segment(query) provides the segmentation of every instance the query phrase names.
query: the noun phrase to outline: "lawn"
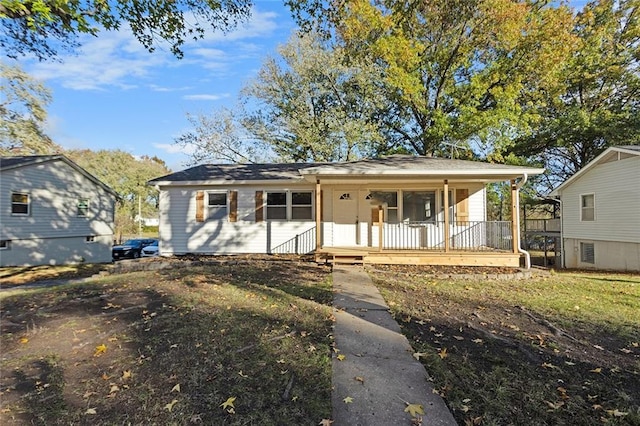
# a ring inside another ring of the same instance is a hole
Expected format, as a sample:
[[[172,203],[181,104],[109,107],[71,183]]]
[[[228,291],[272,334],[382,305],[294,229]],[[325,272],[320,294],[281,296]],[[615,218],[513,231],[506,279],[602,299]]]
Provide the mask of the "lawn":
[[[2,358],[0,362],[0,425],[29,424],[52,425],[85,424],[105,425],[122,424],[313,425],[331,417],[331,290],[330,269],[309,263],[255,261],[250,263],[205,265],[175,268],[153,272],[139,272],[102,277],[87,283],[31,290],[16,288],[0,294],[2,309]],[[10,274],[15,282],[19,274],[14,271]]]
[[[437,392],[443,396],[460,425],[640,425],[640,275],[610,275],[582,272],[552,273],[525,280],[437,280],[427,275],[419,267],[379,266],[369,271],[411,343],[416,357],[424,364]]]

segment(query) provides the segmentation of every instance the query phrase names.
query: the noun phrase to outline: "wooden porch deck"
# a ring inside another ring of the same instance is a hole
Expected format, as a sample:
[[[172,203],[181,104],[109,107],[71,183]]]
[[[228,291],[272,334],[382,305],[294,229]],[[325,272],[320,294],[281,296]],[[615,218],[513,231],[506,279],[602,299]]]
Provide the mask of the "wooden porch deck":
[[[447,252],[443,250],[399,250],[385,249],[381,251],[377,248],[371,247],[324,247],[316,252],[315,257],[317,263],[350,264],[401,264],[424,265],[471,266],[520,267],[520,254],[511,252],[499,251],[474,251],[454,250]]]

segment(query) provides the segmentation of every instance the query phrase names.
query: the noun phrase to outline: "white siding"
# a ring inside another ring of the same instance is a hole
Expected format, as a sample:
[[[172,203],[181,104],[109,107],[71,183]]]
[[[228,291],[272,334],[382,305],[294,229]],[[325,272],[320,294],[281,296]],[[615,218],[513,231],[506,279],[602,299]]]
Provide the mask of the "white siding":
[[[255,222],[255,191],[284,190],[315,190],[315,184],[300,184],[290,185],[285,183],[281,186],[260,187],[252,186],[202,186],[162,187],[160,193],[160,249],[162,255],[184,254],[188,253],[217,254],[268,253],[291,247],[297,236],[304,239],[310,235],[315,239],[315,219],[310,221],[269,221]],[[367,186],[359,185],[322,185],[323,197],[323,246],[330,246],[334,245],[333,202],[333,192],[345,189],[355,190],[360,199],[361,237],[362,241],[369,242],[369,224],[372,206],[369,200],[363,201],[368,192]],[[230,222],[227,217],[222,220],[206,219],[206,196],[205,200],[205,221],[196,222],[196,195],[198,191],[222,191],[237,191],[237,222]],[[473,184],[469,187],[469,221],[485,221],[485,193],[483,184]],[[442,189],[432,185],[428,186],[412,185],[411,190],[437,190]],[[384,184],[374,186],[376,190],[398,190],[397,186]],[[458,187],[467,188],[467,185],[451,186],[452,190]],[[374,243],[378,240],[371,238]]]
[[[564,267],[568,268],[593,269],[628,271],[632,271],[636,272],[640,271],[640,243],[630,243],[607,241],[599,241],[569,238],[565,238],[565,262]],[[593,243],[594,249],[594,263],[581,262],[580,243]]]
[[[640,156],[596,165],[571,184],[564,188],[561,194],[563,218],[563,234],[565,238],[600,241],[613,241],[635,243],[640,243]],[[581,221],[580,213],[581,209],[580,198],[581,194],[594,194],[595,208],[595,221]]]
[[[0,251],[0,265],[21,265],[58,264],[81,261],[94,262],[111,262],[111,246],[113,239],[113,226],[115,201],[113,196],[102,188],[61,160],[57,160],[3,171],[0,180],[0,240],[11,240],[11,249]],[[24,216],[11,214],[11,192],[23,192],[30,195],[30,215]],[[77,217],[77,200],[87,198],[91,202],[88,217]],[[86,239],[89,235],[95,237],[99,243],[86,244]]]
[[[163,189],[160,194],[160,249],[162,255],[193,253],[212,254],[271,253],[284,244],[293,243],[297,235],[305,234],[315,227],[315,220],[307,221],[269,221],[255,222],[255,192],[266,188],[248,187],[239,188],[205,187],[190,187],[188,188],[173,188]],[[238,192],[238,222],[230,222],[227,217],[222,220],[207,219],[205,204],[205,219],[202,223],[195,220],[196,206],[195,198],[197,192],[209,190],[233,190]],[[286,188],[296,190],[313,190],[312,186]]]

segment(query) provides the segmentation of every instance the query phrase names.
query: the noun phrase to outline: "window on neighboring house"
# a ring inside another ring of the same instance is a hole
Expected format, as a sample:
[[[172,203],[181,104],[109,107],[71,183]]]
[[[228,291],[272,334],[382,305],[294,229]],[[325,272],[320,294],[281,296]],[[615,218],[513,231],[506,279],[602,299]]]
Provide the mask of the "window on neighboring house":
[[[287,220],[287,192],[267,192],[267,199],[266,218],[269,220]]]
[[[595,211],[594,194],[582,194],[581,197],[581,221],[595,221]]]
[[[209,210],[208,214],[208,218],[213,219],[224,219],[227,214],[227,192],[208,192],[208,206]]]
[[[29,194],[25,193],[20,193],[16,192],[11,194],[11,213],[15,215],[30,215],[30,198]]]
[[[11,245],[11,240],[0,240],[0,250],[6,250],[10,249]]]
[[[311,220],[313,216],[312,201],[312,193],[308,191],[306,192],[291,192],[291,220]]]
[[[403,191],[403,221],[416,222],[435,221],[436,211],[436,196],[435,191]]]
[[[95,241],[95,236],[87,236],[85,240],[88,243],[94,243]]]
[[[84,199],[79,199],[77,205],[77,216],[80,217],[87,217],[89,213],[89,199],[83,198]]]
[[[580,260],[584,263],[595,264],[595,255],[594,244],[592,243],[580,242]]]

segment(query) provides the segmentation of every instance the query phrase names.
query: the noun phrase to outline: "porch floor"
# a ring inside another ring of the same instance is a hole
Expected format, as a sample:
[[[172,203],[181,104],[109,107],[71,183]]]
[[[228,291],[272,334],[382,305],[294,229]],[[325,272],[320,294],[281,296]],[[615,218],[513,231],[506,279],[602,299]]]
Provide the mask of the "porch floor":
[[[516,268],[520,266],[520,253],[500,251],[475,251],[453,250],[446,252],[442,250],[401,250],[385,249],[381,251],[377,248],[371,247],[324,247],[316,252],[316,262],[321,263],[346,264],[400,264],[423,265],[466,266],[481,266],[512,267]]]

